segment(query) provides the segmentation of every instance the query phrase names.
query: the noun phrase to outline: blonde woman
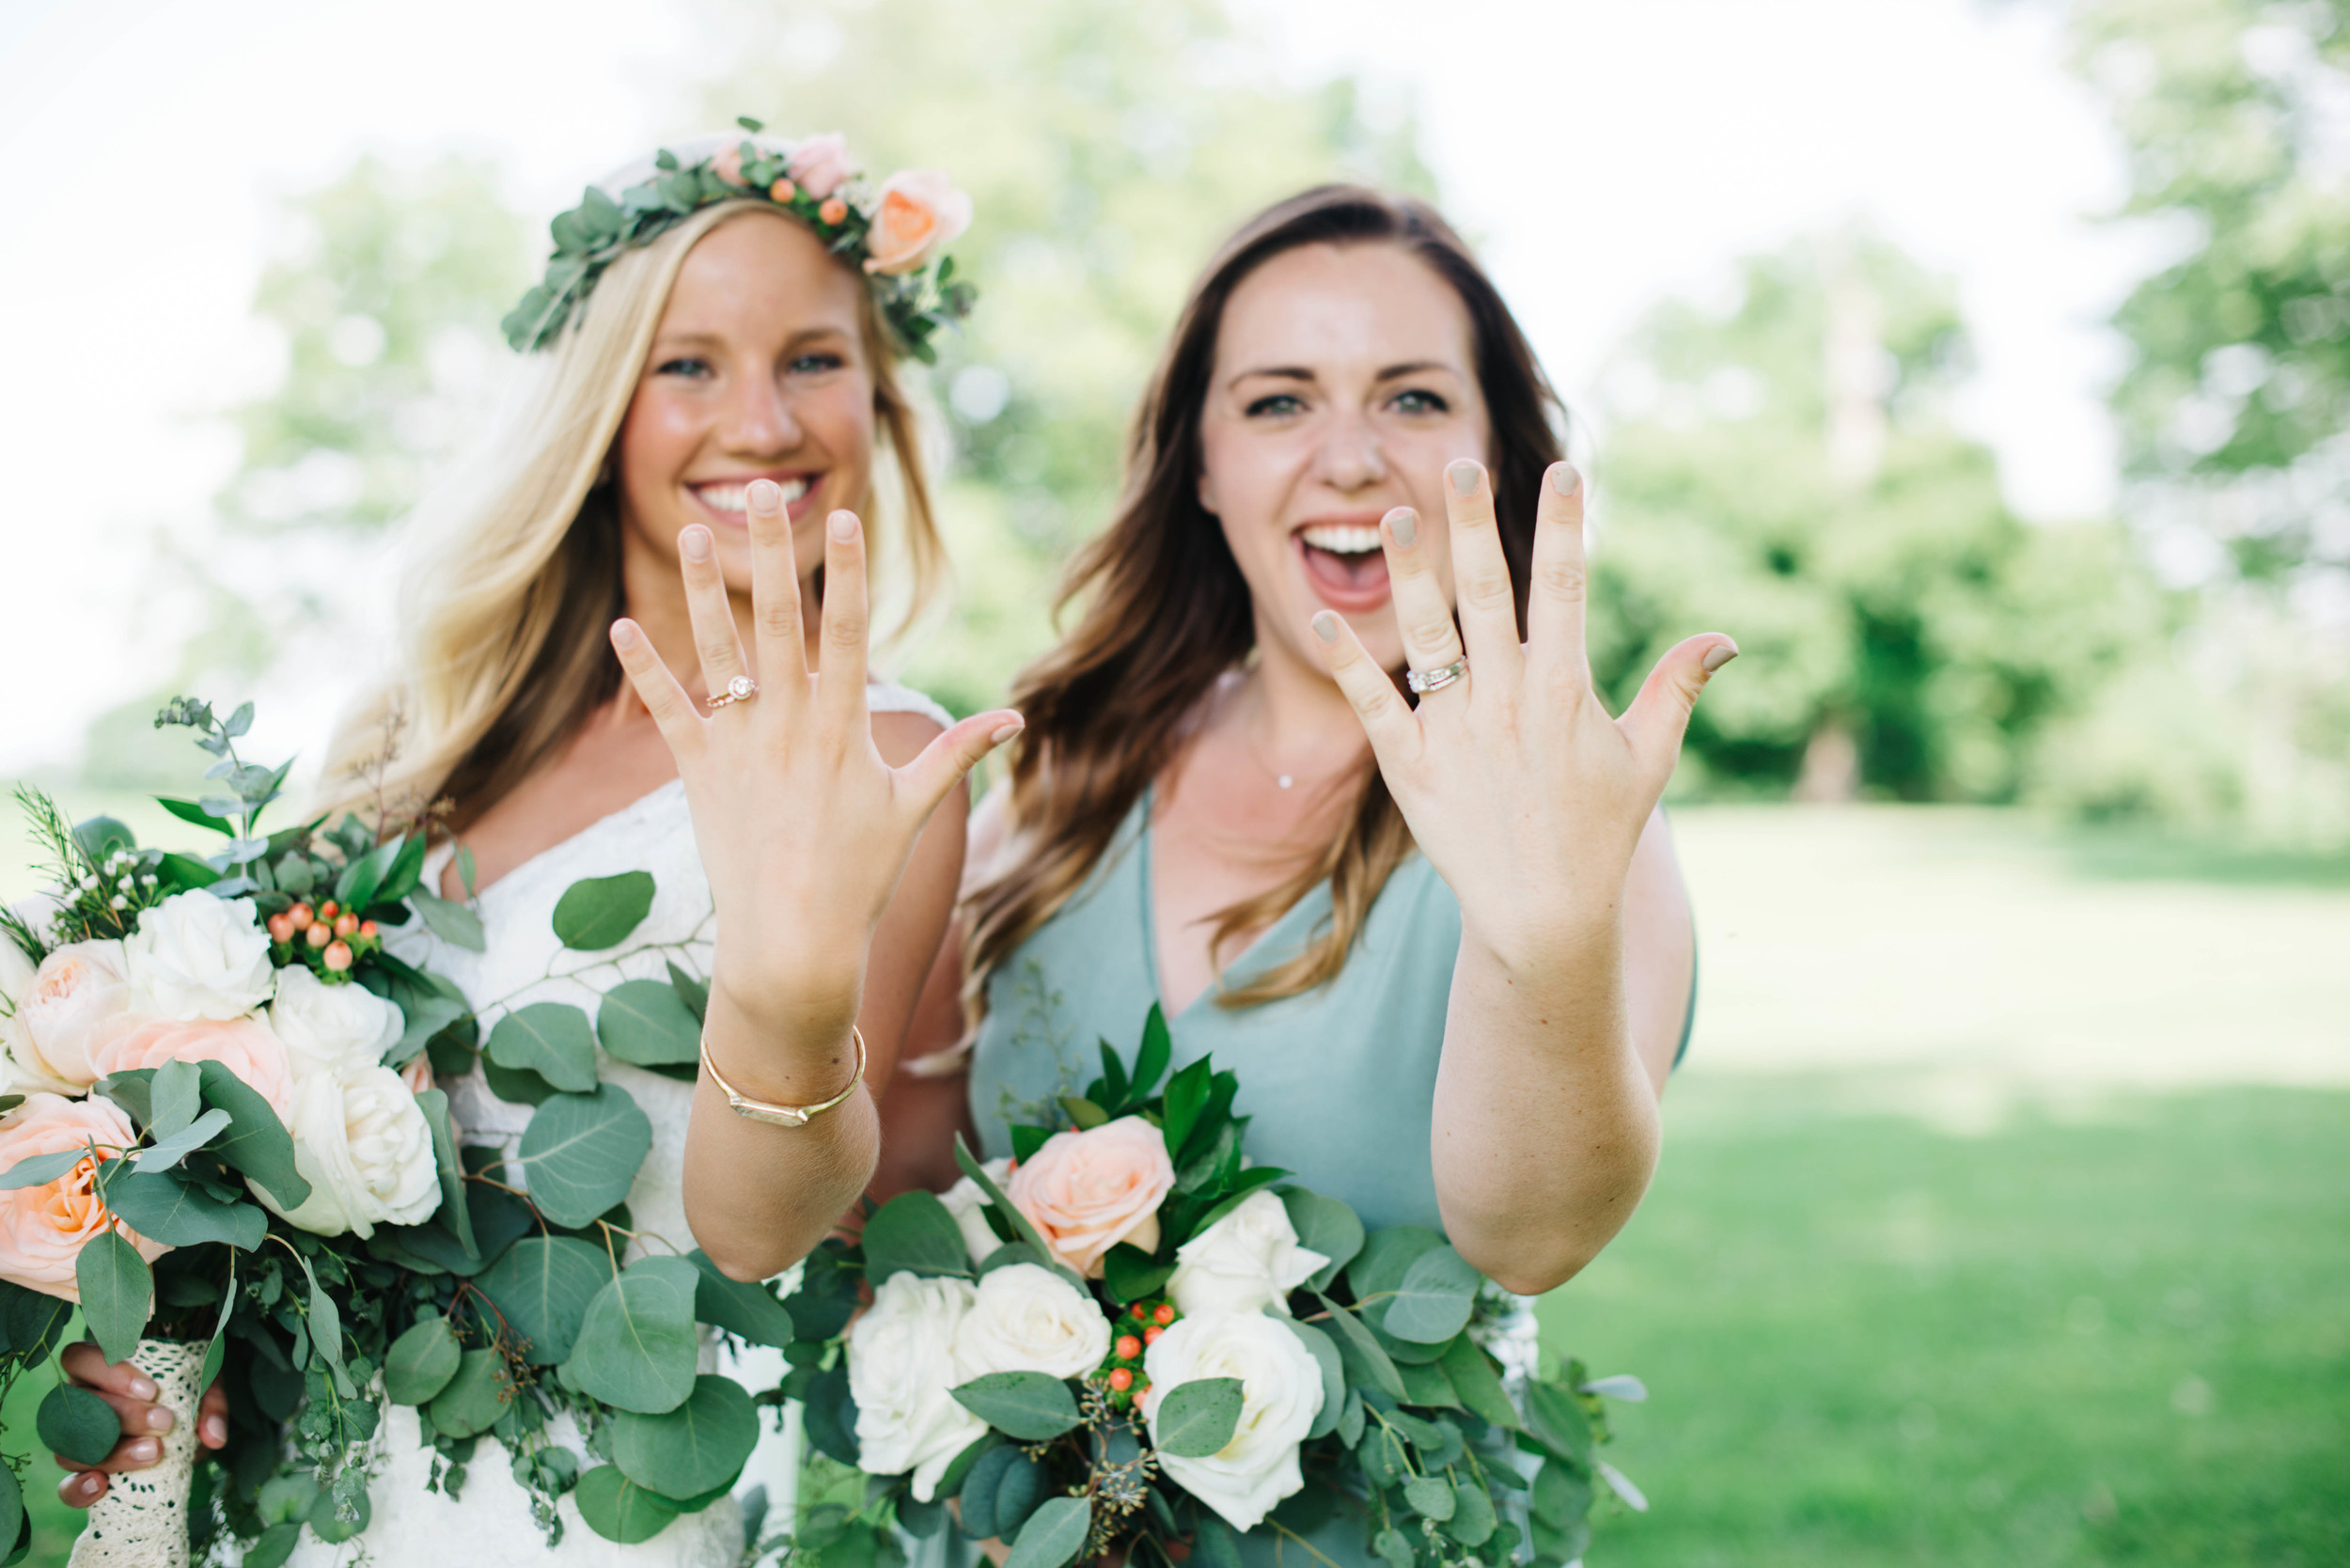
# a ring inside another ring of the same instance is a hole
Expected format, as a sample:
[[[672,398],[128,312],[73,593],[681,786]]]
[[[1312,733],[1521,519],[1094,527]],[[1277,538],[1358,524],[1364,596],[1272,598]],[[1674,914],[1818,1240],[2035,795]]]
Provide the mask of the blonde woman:
[[[453,803],[429,877],[450,899],[477,895],[489,943],[478,955],[417,936],[417,953],[481,1005],[592,1000],[623,971],[558,953],[549,926],[554,902],[577,879],[648,870],[658,894],[631,946],[656,943],[711,978],[706,1050],[737,1092],[778,1105],[833,1105],[797,1128],[740,1117],[707,1072],[691,1084],[614,1061],[602,1067],[650,1116],[654,1143],[628,1200],[631,1228],[680,1253],[692,1247],[685,1200],[750,1165],[781,1177],[756,1200],[757,1262],[710,1247],[719,1265],[744,1278],[775,1272],[807,1250],[865,1186],[875,1163],[878,1118],[863,1081],[885,1081],[948,916],[963,862],[964,774],[1018,725],[1000,712],[956,724],[920,693],[869,678],[865,516],[883,509],[919,600],[940,560],[916,424],[895,361],[968,297],[939,290],[932,260],[967,217],[968,202],[933,175],[897,176],[854,213],[838,191],[848,166],[837,137],[754,146],[789,173],[747,187],[740,135],[672,149],[659,167],[723,180],[658,237],[604,247],[621,207],[594,198],[558,223],[556,262],[507,323],[517,347],[548,349],[537,389],[495,443],[488,480],[449,511],[409,588],[406,666],[343,736],[336,765],[348,777],[363,770],[399,713],[407,726],[383,792]],[[631,1547],[598,1538],[565,1497],[561,1544],[550,1550],[494,1437],[484,1436],[451,1497],[413,1409],[390,1410],[368,1528],[340,1548],[304,1535],[296,1562],[364,1560],[382,1566],[533,1560],[732,1565],[743,1548],[739,1511],[726,1499]],[[62,1495],[82,1507],[104,1493],[104,1474],[152,1463],[151,1390],[91,1354],[69,1364],[118,1405],[127,1436],[106,1466],[68,1479]],[[477,1071],[447,1084],[462,1141],[509,1148],[532,1110],[498,1098]],[[788,1487],[772,1444],[744,1477]],[[606,181],[609,196],[658,177],[650,164]],[[198,1435],[218,1448],[226,1422],[208,1405]],[[624,972],[662,974],[665,954],[645,952]],[[470,850],[471,888],[452,851]]]

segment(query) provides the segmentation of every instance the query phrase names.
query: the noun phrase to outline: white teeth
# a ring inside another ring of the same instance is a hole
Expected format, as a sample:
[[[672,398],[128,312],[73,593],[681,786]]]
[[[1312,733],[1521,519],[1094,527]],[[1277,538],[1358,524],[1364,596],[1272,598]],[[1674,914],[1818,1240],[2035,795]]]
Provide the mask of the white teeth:
[[[1374,525],[1323,525],[1307,527],[1300,532],[1307,545],[1335,554],[1346,555],[1370,553],[1381,549],[1380,530]]]
[[[747,511],[747,484],[722,484],[694,487],[698,497],[716,510],[740,513]],[[786,506],[807,495],[810,481],[804,476],[777,482]]]

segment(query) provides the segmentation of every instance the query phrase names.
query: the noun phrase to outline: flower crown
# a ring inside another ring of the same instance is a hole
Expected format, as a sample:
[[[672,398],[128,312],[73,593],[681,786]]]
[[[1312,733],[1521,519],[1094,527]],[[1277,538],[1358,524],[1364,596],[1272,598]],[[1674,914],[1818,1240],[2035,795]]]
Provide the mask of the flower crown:
[[[825,133],[789,145],[743,140],[689,164],[666,148],[654,155],[652,178],[612,196],[598,186],[588,187],[580,205],[556,216],[550,225],[555,250],[541,279],[500,323],[509,346],[525,353],[551,346],[596,287],[604,270],[625,251],[648,244],[702,207],[727,200],[764,200],[807,223],[832,252],[860,264],[881,313],[901,351],[926,364],[936,360],[930,339],[943,323],[967,316],[978,295],[973,284],[955,278],[953,259],[940,253],[969,226],[972,199],[935,170],[901,170],[870,190],[851,163],[843,136]],[[764,129],[760,121],[743,116],[736,122],[754,136]]]

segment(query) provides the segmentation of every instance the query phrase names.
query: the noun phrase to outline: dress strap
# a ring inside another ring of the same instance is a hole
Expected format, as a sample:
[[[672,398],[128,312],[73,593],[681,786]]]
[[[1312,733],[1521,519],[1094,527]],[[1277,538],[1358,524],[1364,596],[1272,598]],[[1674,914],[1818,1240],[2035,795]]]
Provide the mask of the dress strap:
[[[890,681],[874,681],[868,684],[867,697],[869,713],[908,712],[920,713],[932,719],[943,728],[949,728],[956,722],[954,716],[943,706],[927,695],[908,686]]]

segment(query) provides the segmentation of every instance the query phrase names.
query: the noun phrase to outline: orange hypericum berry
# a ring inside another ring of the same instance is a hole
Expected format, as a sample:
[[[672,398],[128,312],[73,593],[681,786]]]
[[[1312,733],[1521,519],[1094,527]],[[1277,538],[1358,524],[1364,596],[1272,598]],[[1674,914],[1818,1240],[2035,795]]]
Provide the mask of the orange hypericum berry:
[[[336,917],[333,928],[336,934],[341,937],[347,937],[356,933],[360,923],[356,916],[346,910]]]
[[[324,965],[331,971],[340,973],[350,969],[353,961],[352,950],[346,943],[337,940],[327,947],[323,955]]]
[[[338,906],[334,900],[328,900],[321,905],[318,914],[320,919],[332,921],[339,912]]]
[[[1154,1344],[1166,1331],[1164,1327],[1154,1325],[1145,1329],[1143,1337],[1144,1345]]]
[[[837,226],[842,223],[848,215],[848,208],[845,201],[837,196],[825,200],[819,209],[819,218],[828,226]]]
[[[771,184],[768,193],[772,200],[779,203],[788,203],[795,199],[798,193],[797,188],[789,178],[780,178]]]
[[[265,924],[274,942],[282,943],[290,942],[295,927],[290,912],[283,912],[270,917]]]
[[[1114,1353],[1119,1359],[1130,1360],[1140,1355],[1143,1342],[1132,1335],[1122,1335],[1118,1339],[1114,1347]]]
[[[314,949],[323,948],[333,939],[330,927],[324,922],[311,924],[306,934],[307,945]]]
[[[1176,1321],[1177,1313],[1171,1303],[1161,1303],[1152,1314],[1157,1324],[1164,1326],[1171,1324]]]
[[[306,929],[315,920],[315,914],[311,905],[305,902],[297,902],[285,914],[295,930]]]
[[[1107,1374],[1107,1382],[1112,1389],[1119,1392],[1126,1392],[1134,1384],[1134,1374],[1130,1370],[1123,1368],[1116,1368]]]
[[[364,938],[373,939],[379,935],[379,929],[375,921],[369,920],[362,920],[357,927],[357,934]]]
[[[1148,1309],[1144,1304],[1137,1302],[1129,1307],[1130,1313],[1137,1322],[1148,1321]]]

